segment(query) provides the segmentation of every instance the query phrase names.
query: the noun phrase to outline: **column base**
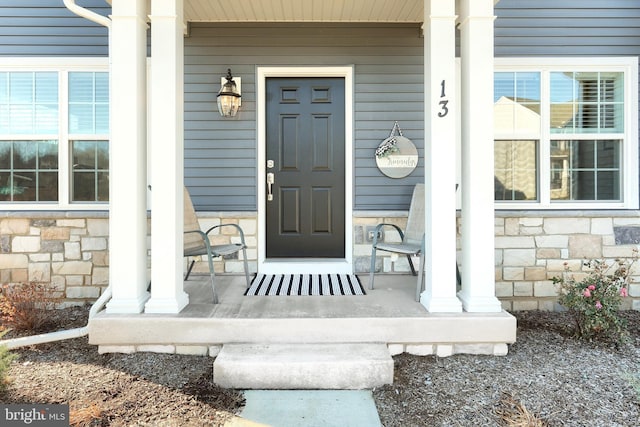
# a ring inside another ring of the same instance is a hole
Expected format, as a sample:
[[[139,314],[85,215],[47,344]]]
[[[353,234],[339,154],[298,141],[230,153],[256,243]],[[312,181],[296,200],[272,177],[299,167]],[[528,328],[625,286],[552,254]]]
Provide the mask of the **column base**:
[[[459,299],[455,297],[433,297],[423,292],[420,298],[420,303],[426,308],[428,312],[437,313],[455,313],[462,312],[462,305]]]
[[[183,292],[175,298],[151,298],[145,306],[145,313],[152,314],[178,314],[183,308],[187,306],[189,302],[189,295]]]
[[[496,312],[502,312],[502,304],[496,297],[492,296],[487,297],[475,296],[471,296],[464,294],[462,291],[458,293],[458,297],[462,302],[465,312],[491,313]]]
[[[106,314],[137,314],[142,313],[145,303],[149,298],[150,294],[148,292],[144,292],[139,298],[128,299],[112,298],[106,305]]]

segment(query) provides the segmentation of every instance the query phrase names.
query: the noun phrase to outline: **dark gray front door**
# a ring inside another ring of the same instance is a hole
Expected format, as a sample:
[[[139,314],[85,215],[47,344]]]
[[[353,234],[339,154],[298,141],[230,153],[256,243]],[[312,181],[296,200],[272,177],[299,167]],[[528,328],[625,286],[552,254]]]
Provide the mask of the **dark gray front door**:
[[[267,78],[266,137],[267,175],[268,188],[266,206],[266,258],[345,258],[345,87],[343,78]],[[272,175],[273,185],[268,183]]]

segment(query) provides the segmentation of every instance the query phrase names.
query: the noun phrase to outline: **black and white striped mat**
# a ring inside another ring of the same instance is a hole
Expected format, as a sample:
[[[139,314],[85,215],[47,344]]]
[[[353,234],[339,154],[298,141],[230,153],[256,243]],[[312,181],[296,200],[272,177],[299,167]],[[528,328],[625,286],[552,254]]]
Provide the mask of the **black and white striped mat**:
[[[270,274],[257,274],[252,281],[250,286],[245,293],[245,295],[255,296],[260,295],[366,295],[366,294],[357,276],[353,274],[301,274],[296,275],[278,274],[274,275]]]

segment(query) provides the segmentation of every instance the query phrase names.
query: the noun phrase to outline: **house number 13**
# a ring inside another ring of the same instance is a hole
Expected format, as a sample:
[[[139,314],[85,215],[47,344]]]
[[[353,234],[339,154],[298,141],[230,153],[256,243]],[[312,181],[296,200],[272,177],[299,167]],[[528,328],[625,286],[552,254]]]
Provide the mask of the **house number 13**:
[[[442,118],[446,116],[447,115],[449,111],[447,105],[449,101],[446,99],[441,99],[446,97],[445,90],[445,80],[442,80],[440,86],[441,84],[441,96],[440,94],[441,102],[440,100],[439,104],[441,107],[441,111],[438,112],[438,117]]]

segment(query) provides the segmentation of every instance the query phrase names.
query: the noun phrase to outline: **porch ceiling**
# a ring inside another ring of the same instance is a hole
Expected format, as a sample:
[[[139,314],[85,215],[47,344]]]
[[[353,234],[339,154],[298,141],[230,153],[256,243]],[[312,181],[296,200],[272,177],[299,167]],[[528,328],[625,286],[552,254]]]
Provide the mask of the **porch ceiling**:
[[[207,0],[184,0],[184,15],[185,21],[189,22],[380,22],[403,23],[419,23],[423,21],[423,8],[424,0],[273,0],[243,0],[239,1]]]

